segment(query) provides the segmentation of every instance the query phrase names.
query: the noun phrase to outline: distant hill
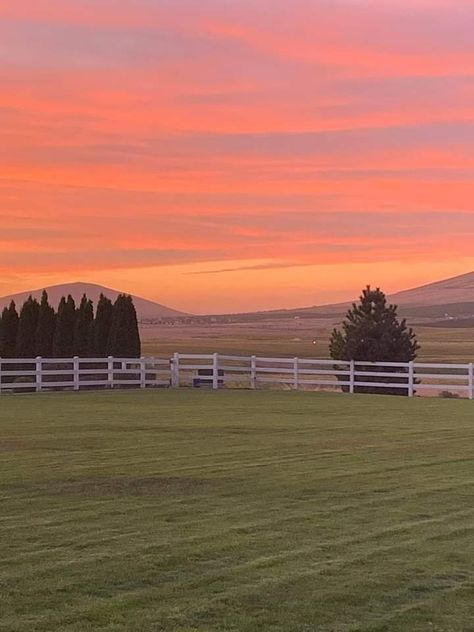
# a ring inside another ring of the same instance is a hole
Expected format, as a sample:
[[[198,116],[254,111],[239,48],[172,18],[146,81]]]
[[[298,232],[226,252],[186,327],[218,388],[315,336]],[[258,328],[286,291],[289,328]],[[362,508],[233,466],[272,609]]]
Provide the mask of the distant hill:
[[[443,322],[447,326],[467,327],[474,317],[474,271],[463,275],[392,294],[388,296],[389,302],[398,305],[400,315],[406,317],[412,322],[415,318],[420,322]],[[274,319],[301,318],[315,318],[333,320],[340,320],[351,306],[353,301],[347,302],[302,308],[275,310],[263,312],[236,314],[216,317],[222,319],[227,318],[233,320],[247,322]],[[354,297],[355,302],[359,297]]]
[[[411,305],[415,306],[434,305],[474,302],[474,272],[470,272],[462,275],[396,293],[390,296],[390,300],[400,305]]]
[[[474,303],[474,272],[470,272],[459,276],[398,292],[388,296],[389,301],[403,308],[425,307],[438,306],[445,306],[453,304],[465,304]],[[341,303],[308,308],[304,309],[317,312],[338,313],[343,313],[351,306],[352,302]]]
[[[77,303],[81,298],[85,293],[96,305],[101,293],[114,301],[121,292],[110,288],[90,283],[77,282],[73,283],[52,286],[44,288],[48,292],[50,302],[55,308],[59,303],[61,297],[71,294]],[[170,317],[181,317],[186,315],[184,313],[140,297],[133,296],[134,302],[139,320],[148,319],[156,319]],[[0,298],[0,310],[14,300],[17,306],[21,306],[29,295],[40,299],[43,288],[39,289],[7,296]]]
[[[447,326],[467,327],[474,317],[474,271],[459,276],[399,292],[388,296],[390,302],[399,305],[399,314],[406,317],[412,322],[443,323]],[[195,317],[140,297],[133,296],[137,311],[140,320],[157,320],[161,318],[189,318],[190,322],[206,320],[220,322],[252,322],[272,319],[303,318],[321,318],[333,321],[340,320],[353,303],[349,302],[302,308],[277,310],[249,313],[221,314]],[[77,302],[85,292],[96,304],[101,292],[114,301],[120,291],[94,284],[77,282],[68,284],[46,287],[52,305],[57,306],[62,295],[71,294]],[[19,306],[31,295],[40,298],[41,289],[0,298],[0,310],[13,299]]]
[[[443,320],[419,323],[423,326],[428,327],[446,328],[455,329],[459,329],[474,328],[474,317],[470,318],[452,318]],[[415,325],[418,323],[412,323]]]

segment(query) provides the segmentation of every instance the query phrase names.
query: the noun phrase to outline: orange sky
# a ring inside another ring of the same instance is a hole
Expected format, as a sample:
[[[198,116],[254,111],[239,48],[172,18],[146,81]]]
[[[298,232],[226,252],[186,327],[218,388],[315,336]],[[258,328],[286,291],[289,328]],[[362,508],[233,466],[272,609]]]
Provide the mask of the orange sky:
[[[0,291],[2,295],[56,283],[79,280],[97,282],[139,294],[188,311],[215,312],[316,304],[352,297],[368,282],[391,291],[474,270],[474,13],[471,0],[238,0],[29,0],[0,7]]]

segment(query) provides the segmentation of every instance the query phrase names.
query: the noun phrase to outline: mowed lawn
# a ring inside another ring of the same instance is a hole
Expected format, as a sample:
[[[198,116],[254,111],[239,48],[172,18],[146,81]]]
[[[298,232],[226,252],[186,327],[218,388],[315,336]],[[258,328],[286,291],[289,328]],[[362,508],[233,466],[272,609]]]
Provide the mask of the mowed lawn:
[[[3,396],[0,400],[0,631],[221,632],[474,631],[474,402],[282,392],[153,391]]]

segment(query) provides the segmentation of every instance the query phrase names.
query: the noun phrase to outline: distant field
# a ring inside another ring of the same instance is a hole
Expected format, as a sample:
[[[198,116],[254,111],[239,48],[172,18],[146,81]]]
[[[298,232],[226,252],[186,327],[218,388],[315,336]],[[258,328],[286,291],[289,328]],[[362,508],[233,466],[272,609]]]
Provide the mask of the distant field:
[[[460,362],[474,362],[474,328],[466,329],[458,329],[422,327],[416,329],[422,347],[419,356],[427,361]]]
[[[243,392],[149,391],[131,392],[3,396],[0,401],[0,541],[1,631],[8,632],[409,632],[473,630],[474,612],[474,431],[472,402],[283,392]]]
[[[148,328],[142,331],[144,352],[149,355],[170,356],[174,351],[196,353],[210,353],[215,352],[250,355],[328,358],[328,347],[330,335],[335,323],[329,320],[317,319],[279,319],[265,322],[195,325],[163,326]],[[420,359],[425,361],[440,362],[467,362],[474,361],[474,328],[457,329],[425,327],[415,327],[421,346]]]

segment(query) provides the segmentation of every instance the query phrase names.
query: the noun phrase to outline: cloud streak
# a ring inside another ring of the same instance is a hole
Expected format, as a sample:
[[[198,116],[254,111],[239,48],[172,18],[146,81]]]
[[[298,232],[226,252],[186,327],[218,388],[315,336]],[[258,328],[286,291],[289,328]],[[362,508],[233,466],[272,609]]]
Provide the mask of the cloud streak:
[[[398,2],[296,0],[290,7],[285,0],[229,3],[218,0],[135,0],[39,0],[0,6],[0,206],[2,218],[0,269],[14,292],[20,279],[38,285],[43,278],[107,277],[121,274],[139,284],[147,295],[193,310],[205,300],[211,311],[228,309],[237,285],[248,288],[256,307],[279,307],[273,302],[303,301],[315,282],[310,273],[314,266],[336,285],[348,277],[355,290],[366,282],[367,267],[355,277],[358,264],[383,270],[395,290],[406,282],[397,271],[407,266],[424,281],[428,267],[446,275],[473,267],[474,199],[474,55],[472,6],[468,1],[415,0],[408,5]],[[311,302],[331,300],[322,283]],[[227,287],[218,284],[220,278],[230,280]]]

